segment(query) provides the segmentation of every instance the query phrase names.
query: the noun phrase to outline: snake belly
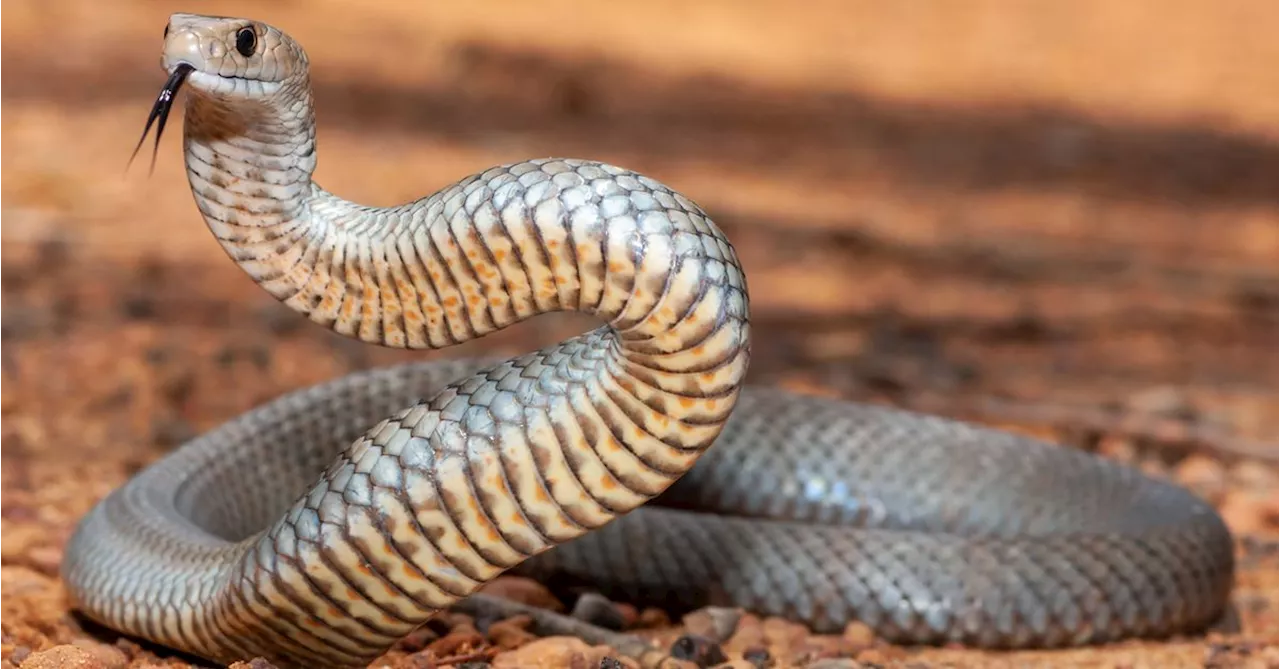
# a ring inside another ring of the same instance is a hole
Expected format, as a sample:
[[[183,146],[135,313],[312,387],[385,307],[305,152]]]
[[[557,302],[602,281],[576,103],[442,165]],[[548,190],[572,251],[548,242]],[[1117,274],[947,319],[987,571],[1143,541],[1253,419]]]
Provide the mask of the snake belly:
[[[539,159],[490,168],[406,205],[374,208],[346,201],[315,184],[315,120],[305,51],[279,29],[249,20],[174,14],[165,32],[168,98],[187,81],[183,154],[195,204],[228,257],[282,303],[338,334],[383,346],[432,350],[461,343],[549,311],[582,311],[602,321],[598,329],[511,360],[438,360],[360,372],[283,396],[182,445],[109,495],[83,519],[67,548],[62,573],[77,609],[115,629],[224,663],[259,656],[295,666],[360,666],[439,612],[505,571],[580,581],[630,601],[688,605],[721,604],[791,618],[825,633],[858,619],[891,641],[1015,648],[1064,646],[1195,631],[1214,621],[1226,606],[1234,571],[1231,535],[1214,509],[1184,489],[1090,454],[941,418],[743,385],[751,348],[747,281],[731,243],[700,207],[654,179],[610,164],[570,159]]]

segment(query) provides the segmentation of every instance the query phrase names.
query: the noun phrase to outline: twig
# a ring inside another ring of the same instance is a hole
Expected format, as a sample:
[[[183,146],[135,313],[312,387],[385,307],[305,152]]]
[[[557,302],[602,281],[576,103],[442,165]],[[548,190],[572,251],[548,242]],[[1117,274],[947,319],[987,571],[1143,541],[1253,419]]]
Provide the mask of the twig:
[[[656,667],[669,657],[668,653],[655,647],[645,640],[634,635],[616,632],[564,615],[540,608],[489,595],[474,594],[454,604],[452,608],[456,611],[470,615],[475,618],[489,617],[495,619],[504,619],[523,614],[531,617],[533,632],[545,636],[566,635],[576,637],[591,645],[607,645],[617,650],[620,654],[637,661],[644,667]]]

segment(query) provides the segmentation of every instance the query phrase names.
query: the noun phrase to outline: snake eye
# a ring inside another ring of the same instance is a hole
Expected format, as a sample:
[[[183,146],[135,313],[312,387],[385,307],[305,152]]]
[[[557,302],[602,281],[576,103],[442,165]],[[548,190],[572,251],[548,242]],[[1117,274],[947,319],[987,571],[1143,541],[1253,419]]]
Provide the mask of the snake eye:
[[[242,56],[249,57],[253,55],[256,49],[257,41],[257,37],[256,33],[252,27],[246,27],[239,30],[236,35],[236,49]]]

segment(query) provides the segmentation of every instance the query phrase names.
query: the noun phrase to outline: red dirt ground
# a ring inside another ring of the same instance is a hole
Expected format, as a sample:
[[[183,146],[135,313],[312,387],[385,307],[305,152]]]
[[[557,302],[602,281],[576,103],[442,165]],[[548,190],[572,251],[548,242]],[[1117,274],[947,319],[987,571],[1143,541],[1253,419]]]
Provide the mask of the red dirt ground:
[[[387,3],[379,7],[320,0],[306,3],[221,2],[197,10],[267,19],[297,36],[311,52],[320,119],[320,182],[349,197],[378,205],[408,200],[491,164],[557,154],[606,160],[648,173],[699,200],[735,242],[751,279],[756,346],[751,382],[932,411],[1047,436],[1177,478],[1216,504],[1238,535],[1239,568],[1233,619],[1202,636],[1064,652],[1004,653],[887,647],[853,626],[842,636],[820,637],[780,620],[743,619],[723,647],[739,667],[752,647],[766,647],[779,666],[1277,667],[1277,114],[1275,6],[1264,3],[1129,2],[904,4],[863,2]],[[122,640],[71,615],[56,575],[64,543],[76,520],[109,490],[183,440],[284,391],[360,368],[413,358],[321,333],[271,300],[226,259],[198,218],[180,168],[176,119],[149,179],[143,163],[122,171],[162,77],[157,66],[160,35],[171,2],[7,4],[3,32],[3,414],[0,667],[185,666],[185,660]],[[535,641],[517,619],[489,626],[454,615],[386,657],[383,666],[598,666],[609,651],[558,638]],[[583,319],[546,317],[447,353],[523,352],[581,330]],[[632,626],[667,643],[706,624],[698,615],[674,622],[618,604]],[[545,605],[553,595],[511,580],[504,592]]]

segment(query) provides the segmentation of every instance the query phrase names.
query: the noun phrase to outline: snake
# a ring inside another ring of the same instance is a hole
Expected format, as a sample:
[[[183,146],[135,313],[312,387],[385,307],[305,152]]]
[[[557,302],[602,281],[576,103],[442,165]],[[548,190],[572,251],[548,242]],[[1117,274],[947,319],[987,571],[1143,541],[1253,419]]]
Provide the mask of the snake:
[[[106,495],[80,519],[64,553],[60,572],[74,610],[114,630],[219,663],[261,656],[284,666],[360,666],[504,573],[589,585],[610,596],[674,606],[721,605],[788,619],[821,633],[859,622],[887,641],[911,645],[956,644],[989,649],[1058,648],[1197,633],[1221,618],[1228,604],[1235,570],[1232,533],[1211,504],[1173,482],[1088,451],[957,419],[746,383],[752,341],[747,276],[729,239],[698,204],[654,179],[607,163],[563,158],[526,160],[486,169],[407,204],[375,208],[346,200],[315,183],[317,129],[308,57],[300,44],[280,29],[256,20],[177,13],[165,26],[161,64],[168,75],[137,146],[158,119],[155,152],[176,95],[185,83],[184,168],[197,209],[227,256],[280,303],[335,334],[378,346],[429,351],[467,342],[542,314],[575,311],[598,319],[596,328],[515,358],[440,358],[365,369],[278,396],[182,444]]]

